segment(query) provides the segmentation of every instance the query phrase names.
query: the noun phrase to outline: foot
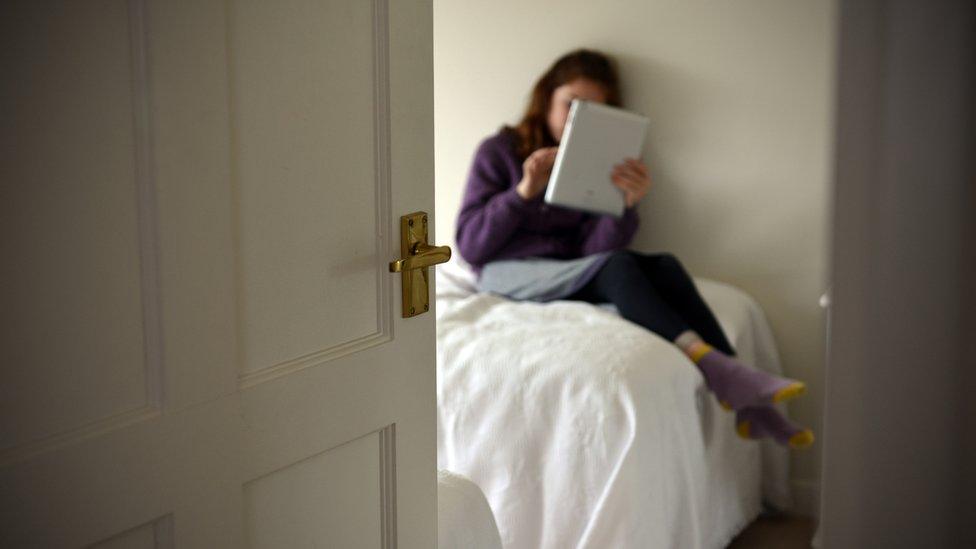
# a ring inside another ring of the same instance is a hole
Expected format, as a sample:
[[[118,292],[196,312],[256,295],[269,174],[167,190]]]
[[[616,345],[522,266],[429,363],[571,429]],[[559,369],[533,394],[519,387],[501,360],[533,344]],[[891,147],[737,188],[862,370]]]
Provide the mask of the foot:
[[[814,441],[814,435],[810,429],[797,426],[788,421],[776,408],[769,406],[746,407],[736,412],[736,430],[740,437],[750,439],[760,439],[766,437],[771,437],[779,444],[796,449],[809,447]]]
[[[710,349],[695,360],[706,380],[706,384],[715,394],[724,407],[728,409],[740,410],[748,406],[761,406],[781,402],[798,396],[805,392],[805,384],[799,381],[774,375],[745,366],[736,360],[714,349]]]

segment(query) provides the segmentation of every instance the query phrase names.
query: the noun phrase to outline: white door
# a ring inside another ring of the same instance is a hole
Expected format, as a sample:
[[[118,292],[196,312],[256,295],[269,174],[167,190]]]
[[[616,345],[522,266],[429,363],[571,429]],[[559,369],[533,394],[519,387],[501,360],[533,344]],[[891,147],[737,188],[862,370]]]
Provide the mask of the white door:
[[[432,20],[430,0],[173,0],[5,1],[0,4],[0,225],[2,248],[0,415],[0,547],[200,548],[275,547],[434,547],[435,539],[434,312],[402,320],[399,276],[388,273],[388,264],[400,256],[398,217],[418,210],[433,212]]]

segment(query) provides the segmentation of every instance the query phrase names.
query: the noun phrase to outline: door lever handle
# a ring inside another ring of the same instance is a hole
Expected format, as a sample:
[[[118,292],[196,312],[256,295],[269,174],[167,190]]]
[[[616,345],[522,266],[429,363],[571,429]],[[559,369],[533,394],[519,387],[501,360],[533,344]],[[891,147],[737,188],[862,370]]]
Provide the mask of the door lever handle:
[[[448,246],[435,246],[428,244],[428,215],[424,212],[415,212],[400,218],[400,258],[389,263],[389,270],[393,273],[400,273],[402,284],[402,318],[408,318],[425,313],[430,310],[428,268],[448,261],[453,253]]]
[[[410,249],[410,254],[408,257],[395,260],[389,264],[390,272],[396,273],[428,267],[449,261],[452,252],[450,247],[446,246],[433,246],[423,243],[417,242],[412,245]]]

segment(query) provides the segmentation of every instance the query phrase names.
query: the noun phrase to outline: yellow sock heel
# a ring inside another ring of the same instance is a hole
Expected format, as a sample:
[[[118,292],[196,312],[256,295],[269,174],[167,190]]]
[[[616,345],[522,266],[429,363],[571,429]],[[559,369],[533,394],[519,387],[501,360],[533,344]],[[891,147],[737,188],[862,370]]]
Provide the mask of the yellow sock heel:
[[[686,353],[693,362],[697,364],[705,354],[713,350],[713,347],[703,342],[700,342],[687,349]]]
[[[777,403],[797,397],[805,393],[806,387],[804,383],[798,381],[787,386],[773,394],[772,401],[773,403]]]
[[[748,439],[752,438],[750,435],[750,422],[747,420],[741,422],[737,424],[736,430],[738,434],[741,438]]]
[[[789,438],[789,447],[796,449],[806,448],[813,444],[815,438],[813,433],[809,428],[796,433]]]

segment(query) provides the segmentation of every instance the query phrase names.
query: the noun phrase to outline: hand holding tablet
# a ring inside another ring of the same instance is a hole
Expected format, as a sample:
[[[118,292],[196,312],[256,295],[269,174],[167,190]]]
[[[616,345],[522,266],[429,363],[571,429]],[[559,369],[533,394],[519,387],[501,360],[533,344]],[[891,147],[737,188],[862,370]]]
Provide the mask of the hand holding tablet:
[[[577,99],[573,100],[562,141],[559,147],[546,191],[545,202],[552,204],[621,217],[625,207],[630,207],[646,193],[648,186],[646,168],[637,159],[641,153],[649,120],[644,116],[606,105]]]
[[[615,186],[624,193],[624,201],[627,208],[634,206],[645,195],[651,186],[651,182],[645,164],[639,159],[627,158],[624,162],[616,165],[611,174],[611,180]]]
[[[530,200],[544,191],[549,180],[557,151],[557,147],[545,147],[535,151],[527,157],[523,163],[523,178],[517,185],[516,190],[524,200]]]

